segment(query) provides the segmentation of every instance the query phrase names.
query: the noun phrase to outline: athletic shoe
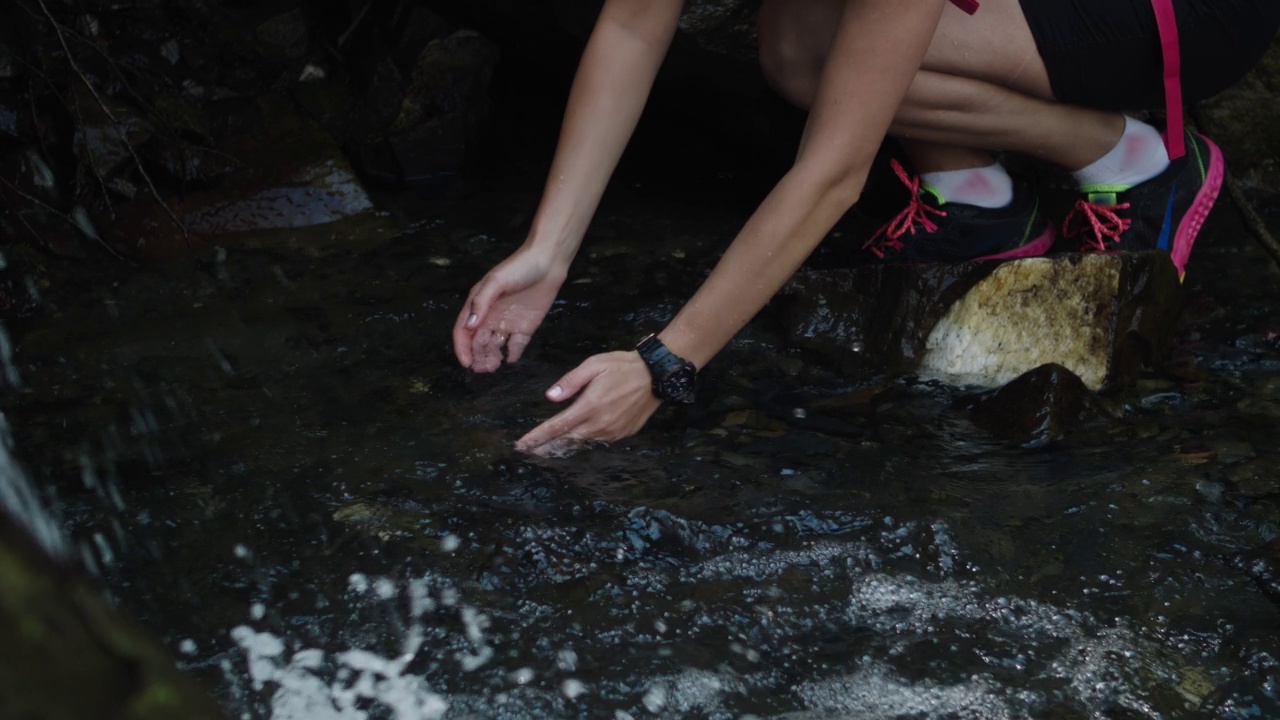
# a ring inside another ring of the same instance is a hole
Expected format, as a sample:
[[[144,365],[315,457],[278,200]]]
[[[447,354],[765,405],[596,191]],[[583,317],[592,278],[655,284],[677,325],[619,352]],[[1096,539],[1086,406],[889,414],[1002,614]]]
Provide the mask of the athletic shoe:
[[[994,209],[946,201],[937,190],[917,177],[910,176],[895,159],[890,165],[912,195],[910,205],[876,232],[862,247],[875,257],[869,262],[890,264],[945,263],[1038,256],[1048,251],[1054,243],[1054,228],[1045,218],[1038,199],[1023,182],[1014,181],[1014,198],[1006,207]]]
[[[1063,238],[1082,238],[1081,251],[1114,253],[1160,250],[1169,252],[1181,278],[1185,277],[1185,267],[1195,241],[1220,192],[1225,172],[1225,163],[1220,149],[1206,137],[1187,132],[1187,154],[1171,162],[1168,168],[1158,176],[1132,187],[1096,185],[1081,187],[1085,197],[1079,199],[1063,224]]]

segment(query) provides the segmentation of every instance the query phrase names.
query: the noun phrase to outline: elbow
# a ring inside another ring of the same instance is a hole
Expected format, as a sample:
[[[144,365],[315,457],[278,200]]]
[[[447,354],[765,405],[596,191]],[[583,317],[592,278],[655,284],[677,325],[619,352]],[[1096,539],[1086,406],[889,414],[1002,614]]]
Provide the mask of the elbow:
[[[849,162],[825,163],[797,163],[793,170],[805,184],[813,189],[820,203],[831,207],[841,213],[845,212],[858,201],[865,186],[869,164]]]

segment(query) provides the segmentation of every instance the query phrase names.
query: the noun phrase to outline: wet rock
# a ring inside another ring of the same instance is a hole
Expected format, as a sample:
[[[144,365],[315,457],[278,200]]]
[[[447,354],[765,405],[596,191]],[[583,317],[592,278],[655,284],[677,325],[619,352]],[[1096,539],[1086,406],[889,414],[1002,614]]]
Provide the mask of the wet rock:
[[[949,305],[992,270],[990,263],[928,266],[874,266],[799,271],[780,293],[786,306],[792,339],[799,345],[819,353],[847,373],[911,371],[917,365],[929,331],[939,320]]]
[[[1254,549],[1239,553],[1230,559],[1233,567],[1251,579],[1262,593],[1276,606],[1280,608],[1280,538]]]
[[[147,257],[162,257],[184,253],[208,243],[223,242],[240,232],[317,226],[372,211],[373,203],[335,142],[317,125],[298,114],[282,98],[267,98],[260,102],[271,123],[263,135],[237,138],[235,143],[219,150],[224,156],[238,160],[244,167],[208,189],[169,198],[166,203],[187,231],[175,223],[168,210],[148,194],[116,210],[117,221],[105,226],[104,236],[123,251]]]
[[[0,136],[15,138],[19,137],[19,122],[21,103],[19,96],[0,88]]]
[[[0,694],[4,717],[53,718],[87,717],[153,719],[184,718],[211,720],[222,716],[209,694],[192,679],[178,672],[168,650],[146,630],[107,601],[81,569],[49,554],[5,510],[0,511],[0,603],[0,662],[6,670],[0,674]]]
[[[135,152],[137,147],[147,140],[152,134],[152,125],[140,111],[120,100],[93,93],[81,84],[75,86],[71,94],[77,125],[73,140],[75,152],[80,161],[98,177],[105,178],[132,157],[131,146]]]
[[[1251,74],[1234,87],[1214,98],[1201,104],[1199,108],[1205,131],[1220,144],[1232,172],[1248,186],[1273,192],[1280,187],[1280,139],[1274,131],[1280,119],[1280,43],[1276,43]]]
[[[256,27],[255,34],[260,50],[265,57],[281,61],[297,60],[307,53],[309,42],[309,31],[306,13],[300,8],[293,8],[265,20]]]
[[[374,117],[385,118],[373,127],[361,149],[362,162],[370,173],[392,184],[405,183],[429,194],[459,175],[475,139],[477,129],[489,112],[488,88],[499,54],[496,46],[486,38],[471,31],[458,31],[447,37],[430,42],[419,53],[411,70],[405,78],[389,58],[380,65],[370,92],[369,106]]]
[[[679,28],[682,33],[686,34],[694,45],[714,55],[745,66],[757,65],[757,4],[740,0],[696,0],[689,3],[680,21]]]
[[[949,266],[869,267],[802,271],[788,286],[792,334],[798,344],[823,353],[845,371],[910,371],[956,384],[996,387],[1040,365],[1055,363],[1072,371],[1090,390],[1124,383],[1169,349],[1184,296],[1168,255],[1154,253],[1098,256],[1068,254],[1000,263],[966,263]]]
[[[1280,495],[1280,480],[1276,476],[1273,467],[1266,463],[1252,462],[1247,462],[1233,467],[1228,471],[1227,476],[1237,491],[1249,497],[1264,497],[1276,495]]]
[[[1092,395],[1082,380],[1068,369],[1058,364],[1045,364],[1027,372],[990,394],[976,401],[970,408],[975,424],[1003,438],[1022,444],[1037,444],[1055,440],[1065,436],[1081,417]]]
[[[955,303],[929,334],[919,372],[954,382],[1003,383],[1033,367],[1053,362],[1071,369],[1091,390],[1127,382],[1144,366],[1168,352],[1183,303],[1182,289],[1168,254],[1155,252],[1128,256],[1066,255],[1004,263]]]

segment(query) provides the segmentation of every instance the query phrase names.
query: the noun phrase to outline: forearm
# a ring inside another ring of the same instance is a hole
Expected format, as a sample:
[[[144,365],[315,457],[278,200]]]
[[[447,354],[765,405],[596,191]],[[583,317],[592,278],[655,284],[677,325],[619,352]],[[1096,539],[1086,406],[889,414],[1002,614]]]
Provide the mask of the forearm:
[[[561,270],[565,270],[576,253],[605,188],[638,121],[655,78],[676,29],[683,0],[611,0],[605,4],[582,57],[571,90],[554,159],[526,244],[543,253]]]
[[[861,193],[872,160],[932,38],[944,0],[863,0],[846,5],[804,134],[796,164],[778,184],[740,232],[704,284],[660,335],[672,350],[702,368],[781,288]]]
[[[860,194],[866,173],[865,168],[854,168],[850,175],[816,177],[813,169],[797,166],[780,181],[739,233],[707,279],[660,335],[671,350],[702,368],[779,291]]]

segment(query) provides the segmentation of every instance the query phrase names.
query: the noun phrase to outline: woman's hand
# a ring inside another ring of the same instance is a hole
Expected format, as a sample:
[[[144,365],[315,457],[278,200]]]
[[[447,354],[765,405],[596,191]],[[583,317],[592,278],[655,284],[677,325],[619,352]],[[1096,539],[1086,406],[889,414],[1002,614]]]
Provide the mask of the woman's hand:
[[[662,402],[652,394],[652,381],[648,368],[635,351],[596,354],[564,376],[546,392],[546,397],[553,402],[564,402],[582,391],[581,396],[569,407],[535,428],[517,441],[517,449],[541,455],[558,454],[580,444],[596,441],[615,441],[631,435],[640,430]]]
[[[543,256],[526,248],[521,248],[486,274],[472,289],[455,323],[453,341],[455,354],[460,363],[476,372],[492,372],[502,364],[504,345],[508,364],[518,360],[548,312],[565,278],[566,272]]]

